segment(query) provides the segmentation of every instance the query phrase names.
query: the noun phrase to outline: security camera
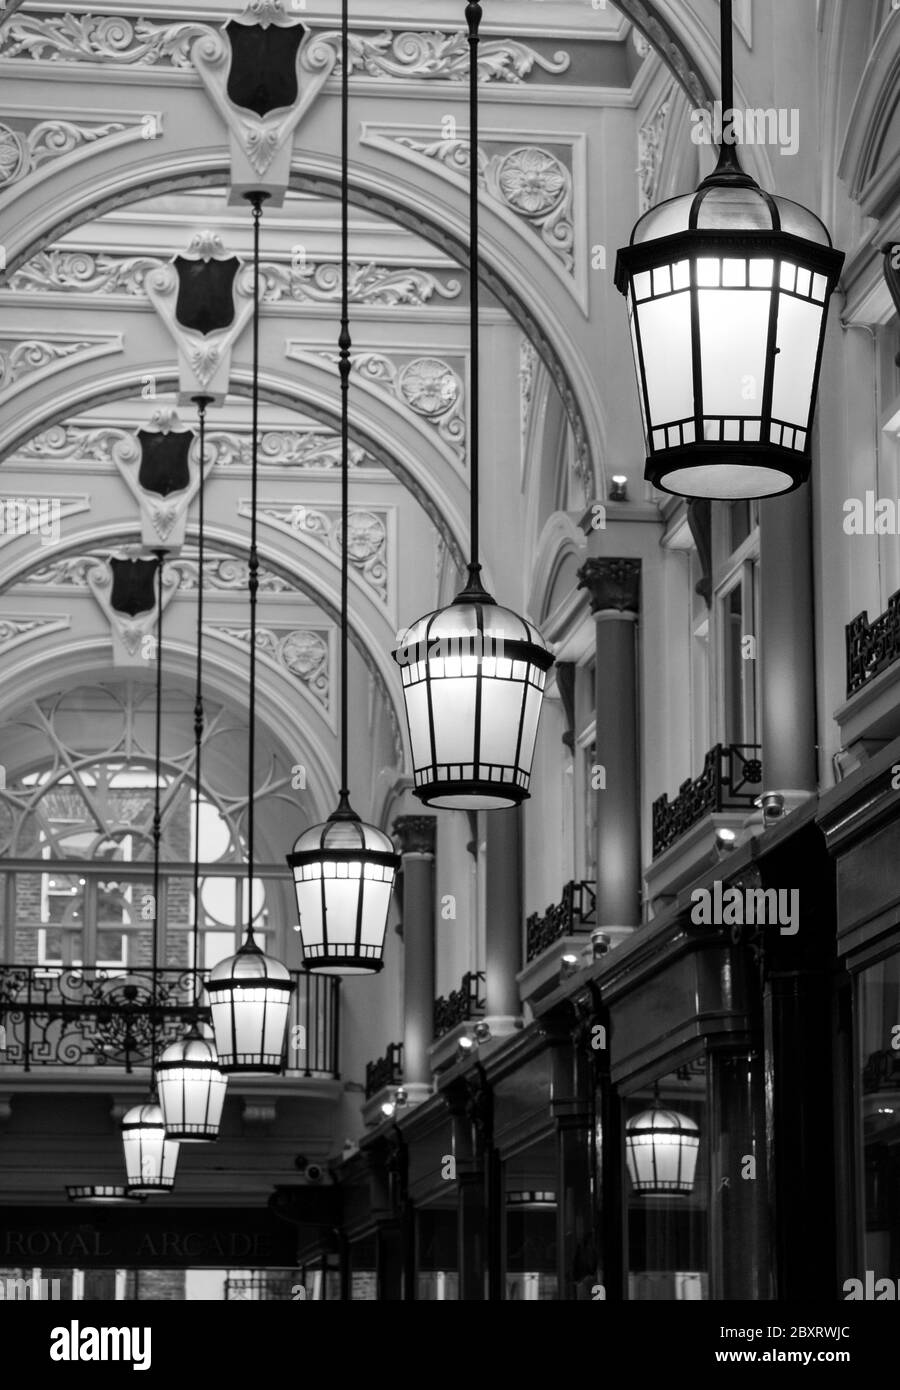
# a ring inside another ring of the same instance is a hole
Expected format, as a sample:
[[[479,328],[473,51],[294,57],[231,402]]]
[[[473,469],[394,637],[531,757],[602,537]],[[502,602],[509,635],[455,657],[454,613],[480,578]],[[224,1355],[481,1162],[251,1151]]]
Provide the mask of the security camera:
[[[322,1166],[316,1163],[311,1163],[306,1166],[305,1174],[307,1181],[311,1183],[318,1183],[322,1181],[324,1177],[324,1170]]]

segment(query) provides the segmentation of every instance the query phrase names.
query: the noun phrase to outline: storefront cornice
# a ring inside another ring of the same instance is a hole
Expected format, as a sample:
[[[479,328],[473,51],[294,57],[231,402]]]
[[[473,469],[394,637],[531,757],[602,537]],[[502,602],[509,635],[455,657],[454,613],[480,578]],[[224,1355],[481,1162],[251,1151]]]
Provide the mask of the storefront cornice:
[[[880,823],[893,819],[897,813],[897,790],[894,786],[894,768],[900,761],[900,737],[863,763],[843,780],[819,798],[816,819],[824,835],[829,851],[833,853],[871,830]]]

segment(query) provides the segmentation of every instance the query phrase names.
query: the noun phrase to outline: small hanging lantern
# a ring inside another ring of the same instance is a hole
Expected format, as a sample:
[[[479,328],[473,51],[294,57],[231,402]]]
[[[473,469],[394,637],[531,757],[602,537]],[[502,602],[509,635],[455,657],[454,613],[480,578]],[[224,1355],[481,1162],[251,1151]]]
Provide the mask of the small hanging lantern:
[[[349,804],[345,796],[326,823],[312,827],[298,838],[287,861],[293,872],[305,970],[341,974],[367,974],[379,972],[383,965],[383,949],[392,890],[400,860],[389,837],[376,828],[361,821]]]
[[[174,1185],[179,1143],[168,1138],[161,1108],[157,1103],[152,1102],[133,1107],[127,1111],[121,1122],[128,1194],[149,1194],[172,1190]]]
[[[157,1061],[156,1072],[159,1099],[168,1137],[185,1143],[217,1139],[228,1081],[219,1066],[215,1048],[194,1026],[186,1035],[166,1048]]]

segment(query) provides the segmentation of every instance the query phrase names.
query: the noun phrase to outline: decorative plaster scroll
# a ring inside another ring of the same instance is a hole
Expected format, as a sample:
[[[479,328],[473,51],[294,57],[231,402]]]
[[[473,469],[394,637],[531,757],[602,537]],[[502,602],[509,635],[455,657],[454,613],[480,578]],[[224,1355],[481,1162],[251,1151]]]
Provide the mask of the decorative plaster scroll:
[[[75,123],[67,120],[54,119],[38,121],[28,129],[15,129],[4,123],[0,123],[0,188],[6,187],[26,177],[43,164],[69,153],[80,146],[97,141],[127,129],[121,121],[98,124]]]
[[[667,121],[673,98],[673,91],[671,87],[648,121],[641,126],[638,133],[638,159],[639,209],[642,213],[648,211],[656,202],[656,191]]]
[[[37,254],[12,274],[8,287],[15,291],[119,294],[134,297],[146,296],[145,276],[167,264],[163,258],[55,249]],[[350,265],[349,296],[352,303],[385,306],[427,305],[433,298],[452,300],[461,297],[462,282],[447,275],[442,279],[426,269],[381,265],[371,262]],[[304,260],[293,263],[262,262],[260,268],[261,300],[268,303],[292,302],[335,303],[341,299],[341,276],[339,264]]]
[[[191,47],[199,37],[213,37],[215,31],[206,24],[188,22],[160,24],[141,18],[133,20],[123,16],[86,14],[78,16],[68,13],[62,16],[39,17],[15,14],[0,35],[0,58],[28,58],[56,63],[95,62],[110,66],[151,66],[186,70],[191,68]]]
[[[45,587],[67,587],[84,588],[88,586],[88,573],[94,566],[105,563],[107,553],[98,551],[74,556],[64,557],[33,571],[15,582]],[[204,556],[204,590],[235,591],[247,595],[247,562],[222,552]],[[187,549],[176,559],[167,562],[169,570],[177,576],[179,592],[197,589],[197,550]],[[302,592],[286,579],[260,565],[259,574],[259,590],[263,593]],[[142,546],[117,547],[117,553],[127,558],[135,558],[144,554]]]
[[[350,69],[377,79],[409,79],[463,83],[469,79],[469,52],[467,35],[463,32],[385,30],[380,33],[350,33]],[[545,57],[524,42],[508,39],[483,38],[479,41],[477,62],[479,82],[523,83],[528,76],[557,76],[568,70],[572,61],[567,53],[558,50],[552,57]],[[337,30],[318,34],[317,43],[333,50],[335,55],[335,72],[340,71],[340,53],[341,37]]]
[[[112,463],[111,451],[113,446],[127,437],[127,431],[121,428],[109,427],[90,428],[86,427],[56,425],[39,434],[18,449],[17,456],[42,462],[81,460],[106,463]]]
[[[328,711],[331,707],[330,639],[333,629],[283,628],[264,627],[256,629],[256,648],[297,679],[319,706]],[[228,636],[250,648],[250,628],[211,624],[211,629]]]
[[[279,465],[313,469],[335,469],[341,466],[341,441],[338,434],[318,427],[310,430],[272,430],[261,433],[257,460],[260,465]],[[205,437],[216,467],[251,466],[250,432],[233,431],[226,432],[213,431]],[[349,446],[349,462],[351,467],[382,469],[381,465],[360,446],[351,442]]]
[[[127,256],[105,253],[94,254],[83,251],[69,251],[54,249],[37,255],[18,268],[10,277],[8,288],[15,291],[117,294],[144,297],[146,293],[144,282],[148,273],[165,265],[162,258],[150,256]]]
[[[4,651],[34,638],[48,635],[52,632],[62,630],[70,626],[69,616],[48,616],[39,618],[6,616],[0,622],[0,650]]]
[[[0,393],[27,376],[51,364],[73,356],[92,347],[89,341],[46,341],[34,339],[20,339],[0,338]]]
[[[349,517],[349,562],[361,579],[385,604],[388,597],[388,514],[386,510],[351,510]],[[287,528],[296,534],[315,540],[333,553],[340,554],[342,529],[340,508],[331,506],[309,507],[302,504],[277,503],[259,505],[259,516],[265,522]],[[241,502],[240,515],[249,515],[249,502]]]
[[[352,263],[349,268],[348,297],[352,303],[386,306],[425,305],[435,297],[447,300],[457,299],[463,290],[460,281],[450,278],[440,279],[430,271],[413,267],[396,267],[371,263]],[[260,268],[262,301],[273,303],[288,299],[299,302],[334,303],[341,299],[342,279],[340,265],[330,262],[316,263],[305,260],[292,264],[263,263]]]
[[[461,464],[465,464],[466,448],[466,427],[463,379],[446,360],[431,356],[400,359],[376,352],[351,353],[351,367],[367,380],[378,383],[401,401],[436,430],[440,437],[456,455]],[[319,355],[334,363],[338,363],[339,355],[330,351],[321,351]]]
[[[528,223],[540,236],[545,245],[560,259],[568,272],[573,273],[575,263],[573,251],[575,235],[573,217],[574,185],[570,169],[550,150],[535,145],[519,146],[492,154],[489,146],[480,145],[478,152],[479,185],[500,203]],[[469,171],[469,139],[425,140],[407,136],[397,136],[395,142],[460,174]]]

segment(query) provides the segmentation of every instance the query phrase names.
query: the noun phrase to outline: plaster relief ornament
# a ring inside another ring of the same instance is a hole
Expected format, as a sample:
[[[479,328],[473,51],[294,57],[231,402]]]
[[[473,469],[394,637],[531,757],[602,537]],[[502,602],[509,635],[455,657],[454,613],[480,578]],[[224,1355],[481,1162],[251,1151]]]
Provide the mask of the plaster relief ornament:
[[[157,618],[154,577],[156,561],[143,559],[133,554],[135,547],[129,547],[107,559],[98,560],[84,570],[87,586],[109,622],[113,653],[113,663],[116,668],[145,672],[152,669],[156,659],[156,630]],[[148,606],[136,612],[128,612],[116,607],[116,580],[121,577],[116,571],[129,564],[149,566]],[[162,575],[162,599],[164,612],[176,594],[178,587],[178,572],[164,563]]]
[[[214,404],[222,404],[228,392],[232,347],[251,316],[253,308],[252,275],[238,276],[242,264],[239,258],[226,252],[220,236],[209,230],[194,235],[186,254],[172,257],[168,263],[146,276],[145,285],[148,297],[173,338],[178,352],[179,385],[176,399],[179,405],[187,405],[198,393],[210,396]]]
[[[288,16],[279,0],[250,0],[243,14],[223,25],[217,33],[198,39],[192,49],[192,63],[229,132],[231,165],[229,203],[240,204],[251,191],[267,193],[269,207],[281,207],[288,185],[294,132],[335,67],[335,50],[308,31],[298,19]]]
[[[154,411],[147,426],[123,437],[111,447],[111,459],[140,507],[142,547],[149,553],[164,544],[170,553],[181,549],[184,544],[189,507],[200,486],[199,459],[195,450],[195,433],[183,426],[176,410],[161,408]],[[215,461],[209,457],[203,477],[208,478]]]

